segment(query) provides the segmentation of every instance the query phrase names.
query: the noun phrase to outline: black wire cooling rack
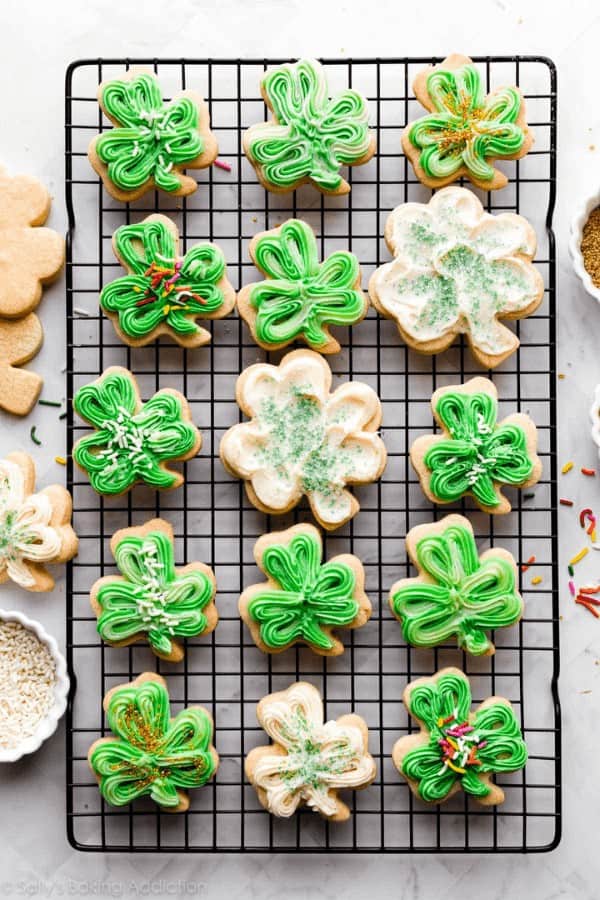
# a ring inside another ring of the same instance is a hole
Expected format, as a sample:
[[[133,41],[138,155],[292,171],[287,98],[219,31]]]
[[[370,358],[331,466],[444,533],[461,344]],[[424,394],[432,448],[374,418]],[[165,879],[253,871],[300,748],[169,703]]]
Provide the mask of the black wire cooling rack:
[[[536,145],[524,160],[501,165],[510,177],[507,188],[481,197],[488,211],[520,211],[534,224],[539,240],[537,264],[547,287],[538,313],[516,324],[521,349],[493,372],[504,414],[519,409],[530,413],[538,425],[545,474],[534,490],[512,493],[513,513],[494,519],[463,503],[482,546],[497,543],[510,549],[522,564],[535,554],[536,564],[520,576],[527,611],[519,625],[496,634],[496,655],[482,659],[467,658],[449,646],[426,651],[407,647],[386,603],[390,584],[410,571],[403,540],[408,528],[448,513],[427,502],[409,465],[408,450],[415,436],[433,429],[429,400],[436,387],[462,381],[481,371],[462,342],[437,357],[422,357],[406,349],[393,324],[374,314],[343,336],[343,350],[329,360],[337,376],[371,383],[383,400],[383,433],[390,460],[381,482],[357,489],[362,510],[346,527],[326,537],[326,554],[354,551],[364,562],[374,615],[362,629],[344,634],[345,654],[326,660],[303,648],[268,657],[256,648],[236,609],[240,591],[258,578],[251,551],[257,535],[311,517],[305,505],[285,517],[265,517],[248,503],[241,483],[224,473],[217,451],[223,431],[240,417],[233,390],[238,373],[264,356],[236,315],[212,324],[213,343],[190,352],[163,341],[142,349],[130,349],[117,339],[112,324],[98,313],[98,290],[121,271],[109,244],[116,226],[162,209],[179,225],[184,248],[204,238],[218,242],[227,256],[230,280],[237,286],[257,278],[247,252],[252,234],[298,215],[315,227],[324,255],[338,248],[351,248],[363,263],[364,285],[374,268],[390,258],[382,237],[387,213],[400,202],[429,199],[400,150],[401,129],[420,112],[410,87],[416,72],[435,58],[324,60],[332,92],[350,84],[367,95],[379,150],[369,164],[349,170],[350,194],[325,198],[308,186],[286,196],[265,193],[242,152],[242,130],[267,115],[258,87],[261,73],[273,60],[98,59],[72,63],[66,76],[66,195],[70,226],[67,271],[68,397],[112,364],[124,365],[137,375],[144,398],[167,385],[184,391],[204,439],[200,455],[185,465],[185,486],[161,496],[140,486],[127,496],[110,500],[97,496],[69,458],[68,474],[81,550],[68,571],[67,632],[69,665],[76,688],[67,716],[67,826],[70,843],[82,850],[163,851],[448,852],[549,850],[559,841],[561,817],[560,709],[558,699],[557,484],[555,388],[555,254],[551,226],[556,184],[556,72],[548,59],[528,56],[476,58],[489,88],[517,83],[525,94]],[[497,692],[513,701],[531,753],[525,771],[499,778],[507,797],[500,809],[484,809],[461,795],[435,810],[416,801],[390,762],[391,745],[412,728],[400,698],[407,681],[449,664],[459,664],[471,677],[475,702]],[[172,816],[143,800],[121,810],[105,804],[85,762],[88,746],[106,730],[101,703],[106,690],[146,670],[159,670],[167,679],[174,709],[201,703],[213,713],[221,765],[214,783],[192,793],[189,813]],[[350,797],[352,816],[346,824],[329,824],[306,809],[289,821],[270,818],[243,777],[243,759],[251,747],[266,741],[254,715],[257,700],[303,677],[322,689],[328,718],[353,710],[365,718],[379,775],[371,787]],[[120,74],[132,64],[146,64],[158,74],[166,97],[183,87],[196,88],[207,98],[221,159],[231,164],[231,173],[215,167],[196,173],[200,188],[186,200],[153,193],[128,206],[111,200],[87,161],[86,148],[93,135],[108,125],[97,106],[97,83]],[[220,622],[212,636],[188,641],[185,661],[177,665],[157,661],[145,646],[114,649],[100,643],[87,596],[94,579],[114,570],[108,544],[114,530],[160,514],[175,525],[178,564],[200,559],[215,567]],[[86,428],[69,412],[69,448]]]

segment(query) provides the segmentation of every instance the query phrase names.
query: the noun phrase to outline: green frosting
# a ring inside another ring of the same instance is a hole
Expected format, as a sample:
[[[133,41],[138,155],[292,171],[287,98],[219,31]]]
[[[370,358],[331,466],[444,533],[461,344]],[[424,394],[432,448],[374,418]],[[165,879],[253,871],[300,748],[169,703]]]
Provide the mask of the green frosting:
[[[424,464],[431,471],[429,487],[435,498],[443,503],[455,501],[470,492],[482,506],[495,507],[499,502],[494,484],[522,485],[531,477],[534,464],[527,450],[527,437],[523,428],[514,423],[497,425],[497,400],[486,392],[471,394],[448,391],[439,398],[436,407],[436,415],[449,436],[433,444],[424,455]]]
[[[213,316],[224,303],[224,294],[219,284],[225,276],[226,262],[219,248],[209,243],[197,244],[182,257],[178,256],[178,243],[176,235],[166,222],[159,218],[139,223],[123,225],[116,230],[113,239],[116,254],[129,273],[104,286],[100,295],[100,304],[105,312],[116,314],[121,331],[128,337],[135,339],[145,338],[164,323],[172,330],[176,338],[200,334],[203,330],[193,321],[198,317]]]
[[[419,796],[426,802],[438,803],[445,799],[452,788],[458,783],[466,793],[481,798],[488,796],[491,789],[479,776],[490,773],[502,773],[515,771],[523,767],[527,760],[527,749],[512,707],[506,702],[493,703],[470,713],[471,693],[466,675],[447,672],[436,679],[416,686],[411,690],[408,705],[409,713],[421,722],[429,732],[428,743],[409,751],[402,761],[402,774],[417,784]]]
[[[491,181],[494,176],[494,168],[487,159],[512,156],[520,151],[525,139],[525,132],[517,122],[521,107],[521,96],[516,88],[508,87],[485,97],[479,72],[471,63],[454,70],[435,69],[427,79],[427,91],[434,108],[433,112],[415,121],[409,128],[408,137],[413,146],[420,150],[419,163],[426,175],[432,178],[448,178],[465,166],[470,174],[482,181]]]
[[[280,345],[300,338],[317,351],[331,339],[322,326],[331,324],[349,326],[360,320],[365,315],[366,300],[361,290],[356,285],[360,277],[360,266],[354,254],[346,251],[336,251],[319,265],[316,239],[313,230],[303,221],[292,219],[270,232],[265,233],[256,243],[254,257],[258,268],[267,276],[267,280],[252,285],[249,297],[250,304],[256,311],[255,331],[260,343]]]
[[[77,464],[87,472],[91,485],[98,493],[110,495],[120,494],[139,482],[144,482],[155,488],[169,488],[177,484],[180,476],[167,470],[161,463],[185,457],[197,442],[198,430],[184,415],[183,397],[174,391],[159,391],[145,404],[140,403],[134,377],[125,370],[111,370],[97,381],[80,388],[74,396],[73,405],[76,413],[97,430],[79,439],[73,449],[73,457]]]
[[[295,64],[288,64],[268,70],[262,81],[262,92],[273,112],[275,122],[261,123],[252,126],[246,134],[245,149],[250,162],[257,167],[268,189],[291,190],[307,178],[319,189],[328,192],[338,191],[346,184],[339,173],[340,165],[361,162],[371,148],[371,136],[368,125],[368,111],[365,99],[356,90],[346,89],[332,99],[328,98],[327,80],[322,66],[314,60],[302,60]]]
[[[122,191],[138,190],[152,179],[158,188],[168,192],[178,191],[182,184],[180,175],[174,167],[194,161],[204,151],[204,141],[199,131],[199,119],[197,106],[188,96],[182,96],[165,106],[157,79],[150,73],[142,73],[129,80],[114,80],[104,85],[101,96],[101,104],[108,117],[119,126],[99,135],[94,145],[97,156],[108,167],[108,177]]]
[[[514,624],[522,615],[523,601],[515,586],[515,568],[506,557],[489,553],[480,560],[472,530],[464,519],[465,525],[451,524],[442,533],[425,535],[416,545],[416,563],[429,580],[419,578],[405,580],[392,588],[391,603],[394,614],[400,619],[404,636],[407,642],[417,647],[432,647],[455,637],[460,648],[474,655],[480,655],[493,651],[493,645],[485,631]]]
[[[98,619],[98,631],[104,640],[118,644],[144,632],[152,649],[161,655],[169,655],[173,649],[172,637],[191,637],[202,633],[207,628],[207,620],[203,611],[213,598],[214,588],[212,581],[204,571],[195,568],[178,575],[174,565],[173,543],[170,537],[162,531],[152,531],[140,537],[129,533],[116,546],[115,561],[122,576],[104,580],[96,595],[96,601],[101,609]]]
[[[90,766],[99,779],[100,791],[107,802],[115,806],[123,806],[142,796],[149,796],[161,807],[172,809],[179,805],[183,796],[180,791],[204,785],[216,771],[216,761],[211,751],[212,723],[206,711],[199,707],[185,709],[172,719],[169,718],[169,696],[166,688],[161,682],[145,681],[119,687],[112,692],[106,711],[108,724],[116,738],[99,741],[91,750],[89,757]]]
[[[328,650],[335,646],[331,636],[322,626],[349,626],[356,617],[360,608],[354,596],[356,580],[353,568],[341,562],[333,561],[322,564],[322,551],[320,541],[311,529],[300,533],[296,533],[288,545],[278,544],[269,546],[262,555],[261,568],[278,584],[276,588],[267,587],[254,595],[248,605],[248,613],[251,619],[260,624],[260,638],[266,646],[273,649],[279,649],[299,640],[322,650]]]

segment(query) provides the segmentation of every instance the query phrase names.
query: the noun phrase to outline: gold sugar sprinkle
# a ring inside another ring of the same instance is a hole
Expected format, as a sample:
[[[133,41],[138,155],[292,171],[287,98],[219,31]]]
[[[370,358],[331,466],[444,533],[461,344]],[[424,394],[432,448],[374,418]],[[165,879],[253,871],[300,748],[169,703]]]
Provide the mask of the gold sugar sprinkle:
[[[600,207],[596,207],[590,214],[586,223],[583,229],[583,234],[581,242],[581,250],[583,257],[585,267],[591,278],[593,283],[596,287],[600,287]]]

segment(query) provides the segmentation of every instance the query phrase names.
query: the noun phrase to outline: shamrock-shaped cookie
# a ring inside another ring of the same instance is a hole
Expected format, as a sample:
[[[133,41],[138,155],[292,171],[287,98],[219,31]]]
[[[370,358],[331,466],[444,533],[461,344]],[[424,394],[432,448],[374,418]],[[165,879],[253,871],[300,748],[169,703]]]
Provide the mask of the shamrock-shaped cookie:
[[[371,615],[371,605],[364,591],[364,572],[360,560],[352,554],[339,555],[326,562],[322,562],[322,541],[318,530],[309,524],[298,524],[285,531],[267,534],[260,537],[254,546],[254,555],[258,566],[268,577],[268,582],[249,586],[241,595],[239,603],[240,614],[250,629],[254,640],[259,648],[267,653],[279,652],[299,642],[304,642],[317,653],[324,655],[338,655],[344,651],[343,644],[331,632],[337,628],[355,628],[364,624]]]
[[[381,477],[386,461],[385,445],[376,432],[381,421],[381,402],[371,387],[360,382],[346,382],[331,393],[332,373],[324,358],[311,350],[297,350],[286,355],[278,366],[258,363],[244,370],[237,380],[236,398],[241,410],[252,420],[231,427],[222,438],[220,446],[221,461],[231,474],[244,479],[249,500],[259,509],[268,513],[283,513],[294,507],[305,494],[317,519],[325,529],[337,529],[355,515],[359,508],[358,500],[346,489],[346,485],[369,483]]]
[[[0,407],[15,415],[23,416],[29,413],[37,401],[43,385],[43,380],[39,375],[31,371],[18,368],[38,354],[43,342],[43,333],[40,321],[34,312],[20,319],[0,319]]]
[[[462,385],[454,385],[440,388],[433,394],[431,402],[434,418],[444,433],[419,437],[411,446],[410,457],[425,493],[432,502],[441,504],[455,502],[464,496],[471,495],[483,511],[490,513],[510,513],[511,503],[501,492],[503,484],[524,488],[535,484],[541,476],[542,465],[537,453],[537,433],[535,425],[529,416],[521,413],[512,414],[498,423],[498,396],[496,386],[488,379],[477,377]]]
[[[498,319],[519,319],[532,314],[540,305],[544,291],[543,278],[532,263],[536,248],[536,234],[525,218],[512,213],[493,215],[485,212],[479,199],[469,190],[454,186],[438,191],[427,204],[410,202],[400,205],[389,215],[385,228],[385,240],[395,259],[378,268],[371,277],[368,290],[373,303],[381,314],[394,320],[404,341],[420,353],[433,354],[446,350],[459,334],[465,334],[476,359],[486,368],[496,367],[519,347],[519,339]]]
[[[115,736],[102,738],[94,742],[88,752],[88,763],[99,784],[102,797],[113,806],[125,806],[140,797],[149,796],[164,812],[183,812],[189,808],[188,789],[203,786],[215,775],[220,760],[212,744],[213,724],[210,714],[202,707],[187,707],[171,719],[169,696],[165,681],[161,676],[153,673],[144,673],[132,682],[112,688],[105,696],[103,705],[109,727]]]
[[[493,190],[507,185],[507,176],[492,164],[497,159],[518,159],[526,155],[534,141],[526,123],[525,103],[520,90],[515,86],[499,88],[486,96],[479,72],[468,57],[453,53],[438,65],[429,67],[418,74],[413,85],[414,94],[429,114],[407,125],[402,135],[402,146],[420,181],[431,188],[440,188],[464,176],[482,190]]]
[[[376,139],[368,124],[368,109],[366,99],[354,89],[346,89],[329,100],[327,79],[323,68],[317,60],[304,59],[294,64],[286,64],[269,69],[261,80],[261,93],[273,116],[272,120],[255,124],[244,134],[243,144],[245,153],[265,188],[277,192],[288,192],[305,183],[311,183],[320,191],[330,194],[346,194],[351,186],[340,176],[341,165],[357,165],[367,162],[375,153]]]
[[[120,78],[101,83],[98,89],[98,100],[103,111],[115,127],[94,137],[88,149],[88,156],[93,167],[102,179],[107,190],[115,199],[125,202],[133,201],[154,188],[176,195],[187,195],[195,191],[198,185],[195,179],[182,173],[183,168],[203,168],[212,164],[218,153],[216,140],[210,129],[208,106],[200,95],[191,90],[179,91],[167,105],[163,102],[161,88],[154,74],[139,68],[132,68]]]
[[[115,254],[129,274],[105,284],[100,295],[100,306],[111,319],[121,339],[131,346],[144,346],[163,334],[171,335],[182,347],[196,347],[211,341],[210,332],[198,325],[196,318],[215,319],[227,315],[235,306],[235,293],[226,276],[226,262],[221,250],[214,244],[206,242],[193,246],[183,257],[179,255],[179,233],[176,225],[164,215],[154,213],[140,223],[123,225],[115,231],[112,242]]]
[[[55,582],[45,565],[63,563],[75,556],[78,546],[78,540],[70,524],[72,508],[71,496],[65,488],[59,485],[51,485],[35,493],[35,466],[30,456],[21,452],[13,452],[0,461],[0,583],[11,581],[27,590],[36,592],[51,591]]]
[[[179,391],[167,388],[160,390],[145,404],[141,401],[136,380],[127,369],[115,366],[107,368],[99,379],[80,388],[74,396],[73,405],[78,415],[95,429],[92,433],[79,439],[73,448],[73,458],[79,467],[86,472],[95,491],[107,495],[119,495],[131,489],[135,484],[143,482],[157,489],[177,488],[183,481],[182,475],[167,468],[167,462],[187,460],[196,455],[201,445],[201,434],[191,421],[187,400]]]
[[[98,619],[97,629],[102,639],[114,646],[126,646],[146,638],[154,653],[161,658],[174,662],[182,661],[185,651],[177,639],[204,635],[213,631],[218,621],[218,616],[214,601],[216,582],[212,570],[203,563],[195,562],[176,568],[174,562],[173,529],[169,523],[161,519],[153,519],[138,527],[120,529],[111,538],[111,551],[121,575],[108,575],[96,581],[91,590],[91,604]]]
[[[0,167],[0,317],[13,318],[24,316],[36,308],[41,300],[43,287],[53,281],[59,274],[63,266],[65,257],[65,243],[62,236],[50,228],[41,227],[48,217],[51,205],[50,195],[45,187],[35,178],[23,175],[11,177]]]
[[[239,313],[247,323],[256,342],[265,349],[270,350],[284,347],[296,339],[302,340],[313,349],[323,353],[333,353],[340,350],[339,342],[329,334],[328,325],[353,325],[362,320],[368,311],[368,299],[360,288],[361,278],[360,266],[355,255],[347,251],[336,251],[319,264],[316,237],[311,227],[301,220],[291,219],[276,228],[260,233],[252,239],[249,250],[255,265],[266,276],[266,280],[245,286],[238,295],[237,302]]]
[[[401,623],[405,641],[417,647],[433,647],[454,638],[460,648],[474,655],[492,655],[496,649],[487,634],[489,630],[516,624],[523,614],[523,601],[517,589],[518,573],[515,561],[509,551],[495,546],[479,556],[471,523],[461,515],[450,515],[438,522],[416,526],[407,533],[406,542],[409,557],[419,572],[418,577],[401,579],[392,586],[390,593],[390,607]]]
[[[368,750],[368,730],[363,718],[354,714],[345,715],[333,721],[324,722],[323,704],[318,690],[308,682],[298,682],[283,691],[266,696],[259,703],[257,709],[258,721],[273,741],[272,745],[253,748],[245,760],[246,775],[256,789],[261,805],[275,816],[287,818],[293,815],[300,806],[305,805],[332,821],[346,821],[350,815],[349,807],[337,796],[340,789],[361,789],[371,784],[376,775],[376,765]]]
[[[504,791],[491,780],[494,774],[513,772],[525,767],[527,759],[527,748],[510,701],[497,695],[487,699],[471,713],[471,691],[467,676],[460,670],[450,667],[439,671],[432,677],[420,678],[408,684],[403,695],[403,701],[410,715],[420,725],[420,731],[401,738],[395,744],[392,753],[393,762],[416,796],[427,803],[438,804],[445,801],[461,789],[484,806],[501,804],[504,799]]]

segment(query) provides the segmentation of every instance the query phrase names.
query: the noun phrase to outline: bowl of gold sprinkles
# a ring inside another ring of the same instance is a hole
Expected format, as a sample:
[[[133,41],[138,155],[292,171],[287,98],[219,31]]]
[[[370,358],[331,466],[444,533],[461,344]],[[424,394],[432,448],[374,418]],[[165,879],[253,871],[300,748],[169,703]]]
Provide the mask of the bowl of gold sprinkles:
[[[583,204],[573,219],[571,225],[571,238],[569,247],[574,269],[589,294],[600,301],[600,190],[598,190]]]
[[[0,611],[0,762],[13,762],[25,755],[35,752],[47,738],[55,732],[58,722],[66,708],[69,685],[66,663],[54,638],[47,633],[41,624],[16,611]]]

